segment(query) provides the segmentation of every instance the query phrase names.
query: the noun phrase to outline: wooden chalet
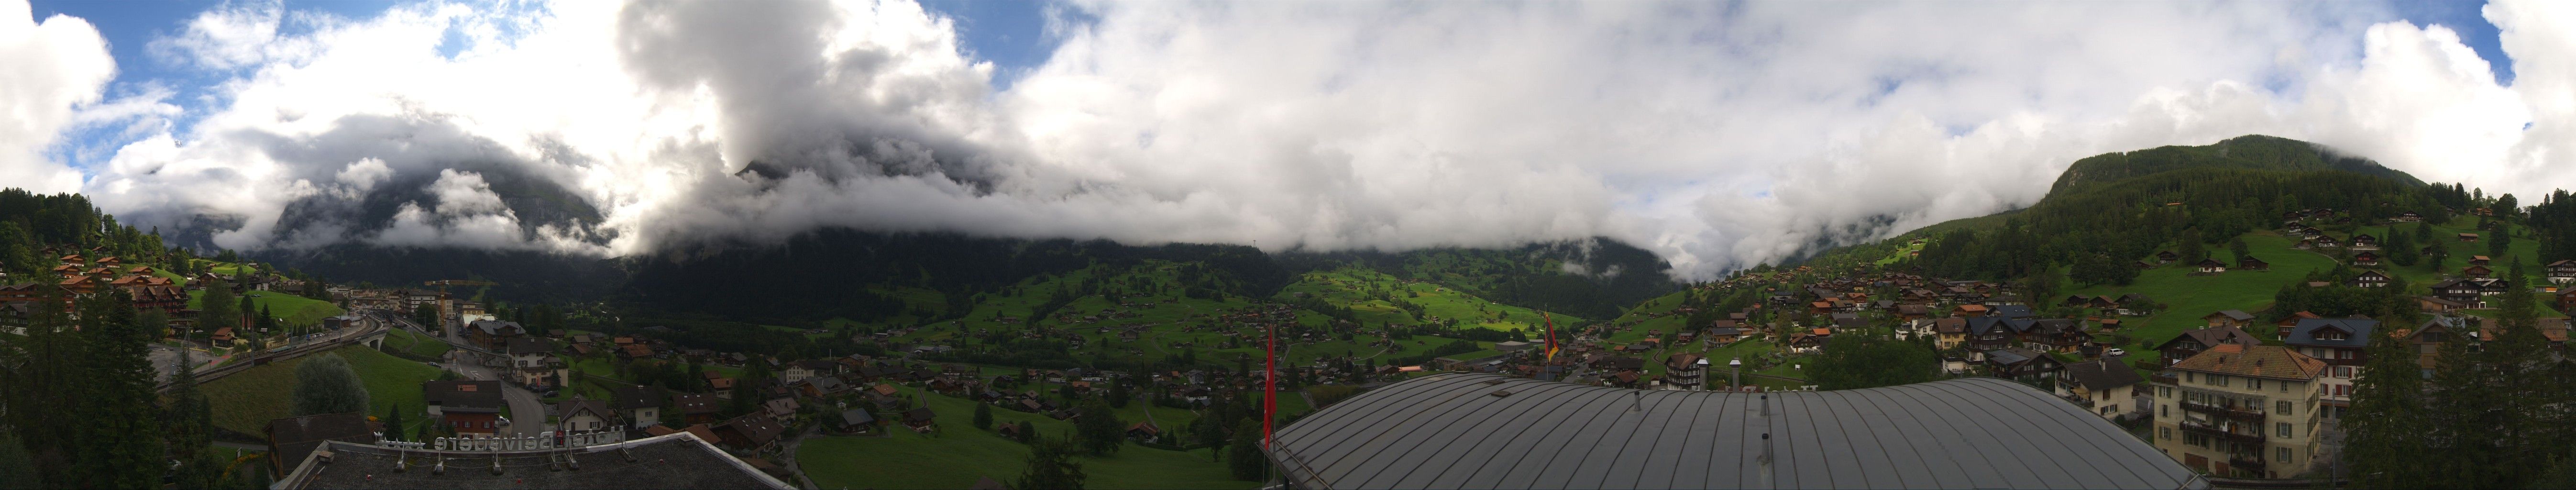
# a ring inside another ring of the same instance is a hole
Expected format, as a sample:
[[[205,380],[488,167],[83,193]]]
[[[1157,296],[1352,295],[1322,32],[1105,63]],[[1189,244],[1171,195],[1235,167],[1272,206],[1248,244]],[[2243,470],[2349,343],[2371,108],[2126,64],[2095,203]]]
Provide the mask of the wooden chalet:
[[[2267,271],[2269,267],[2268,263],[2250,255],[2237,257],[2236,269],[2244,270]]]

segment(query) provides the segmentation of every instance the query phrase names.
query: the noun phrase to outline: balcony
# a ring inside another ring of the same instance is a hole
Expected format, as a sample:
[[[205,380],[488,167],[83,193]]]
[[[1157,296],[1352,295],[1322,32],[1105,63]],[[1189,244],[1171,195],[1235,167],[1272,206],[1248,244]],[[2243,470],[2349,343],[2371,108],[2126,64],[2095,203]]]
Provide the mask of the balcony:
[[[2263,435],[2247,432],[2235,432],[2205,423],[2187,420],[2179,424],[2187,432],[2194,432],[2214,436],[2227,441],[2248,444],[2261,444],[2265,442]]]
[[[2171,385],[2178,384],[2179,376],[2171,372],[2159,372],[2150,376],[2150,380],[2152,384]]]
[[[2184,410],[2210,414],[2214,416],[2257,423],[2262,422],[2265,416],[2261,411],[2240,406],[2224,405],[2218,405],[2201,402],[2185,401],[2179,403]]]
[[[2072,395],[2065,395],[2060,398],[2081,407],[2088,409],[2093,409],[2097,403],[2093,400],[2085,397]]]
[[[2261,456],[2257,455],[2235,454],[2230,457],[2228,462],[2231,468],[2242,470],[2252,471],[2260,474],[2264,468],[2266,462]]]

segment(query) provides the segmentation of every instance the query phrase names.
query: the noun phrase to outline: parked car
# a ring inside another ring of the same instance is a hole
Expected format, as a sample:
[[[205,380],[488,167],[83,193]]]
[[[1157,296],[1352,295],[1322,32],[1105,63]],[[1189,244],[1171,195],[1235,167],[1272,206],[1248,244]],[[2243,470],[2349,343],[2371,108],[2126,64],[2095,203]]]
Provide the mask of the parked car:
[[[2123,348],[2110,348],[2105,353],[2105,357],[2121,357],[2126,355],[2127,353]]]

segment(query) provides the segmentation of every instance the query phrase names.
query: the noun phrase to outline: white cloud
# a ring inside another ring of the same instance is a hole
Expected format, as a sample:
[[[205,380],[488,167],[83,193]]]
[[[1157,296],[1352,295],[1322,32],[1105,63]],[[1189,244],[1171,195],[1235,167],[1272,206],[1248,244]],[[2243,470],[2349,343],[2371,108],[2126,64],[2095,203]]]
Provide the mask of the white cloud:
[[[382,160],[371,158],[364,158],[347,166],[337,174],[336,180],[358,192],[364,192],[370,190],[376,185],[391,177],[392,171]],[[480,182],[479,175],[475,181]],[[443,177],[441,182],[446,182]]]
[[[769,241],[822,226],[1161,242],[1222,242],[1322,249],[1490,246],[1606,235],[1648,247],[1696,276],[1785,257],[1814,243],[1852,240],[2034,202],[2067,162],[2092,154],[2263,133],[2333,144],[2428,178],[2523,192],[2571,184],[2568,143],[2576,140],[2576,24],[2560,4],[2499,1],[2488,9],[2520,76],[2507,88],[2449,30],[2389,22],[2374,5],[2274,3],[1094,3],[1050,14],[1058,52],[1000,93],[992,89],[993,66],[963,54],[953,23],[906,1],[566,4],[535,7],[414,3],[371,19],[336,19],[253,5],[209,11],[154,51],[227,76],[218,105],[184,134],[151,134],[123,147],[87,188],[105,207],[146,222],[207,214],[241,217],[242,227],[216,236],[227,247],[308,246],[341,240],[629,255],[708,240]],[[503,182],[555,186],[601,213],[597,223],[511,209]],[[365,193],[416,192],[364,223]],[[450,30],[469,38],[454,57],[438,52]],[[299,219],[335,208],[348,218]]]
[[[39,192],[71,192],[83,182],[80,173],[46,157],[46,150],[55,144],[61,132],[75,123],[82,107],[99,101],[104,85],[115,75],[115,65],[96,29],[84,19],[58,15],[37,21],[25,0],[0,0],[0,57],[8,66],[0,71],[0,182],[0,186],[25,188]]]

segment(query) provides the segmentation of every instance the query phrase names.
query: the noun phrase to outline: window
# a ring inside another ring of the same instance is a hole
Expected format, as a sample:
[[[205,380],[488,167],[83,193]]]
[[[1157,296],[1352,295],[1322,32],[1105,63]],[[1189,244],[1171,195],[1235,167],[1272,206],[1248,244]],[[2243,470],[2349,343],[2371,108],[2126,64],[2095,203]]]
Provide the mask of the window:
[[[2287,401],[2279,401],[2276,405],[2276,413],[2282,415],[2292,415],[2294,414],[2291,402]]]
[[[2278,456],[2277,461],[2286,462],[2292,459],[2291,449],[2286,447],[2277,448],[2277,454]]]
[[[2229,376],[2214,374],[2208,377],[2208,381],[2210,385],[2224,387],[2229,385]]]
[[[2164,427],[2160,429],[2159,435],[2161,440],[2170,440],[2174,437],[2172,435],[2173,429],[2170,427]]]
[[[2171,418],[2169,405],[2159,405],[2159,417]]]
[[[2263,380],[2256,378],[2249,378],[2248,388],[2258,390],[2263,387]]]
[[[2286,422],[2276,423],[2276,434],[2282,438],[2288,438],[2292,437],[2292,431],[2291,424]]]
[[[2186,371],[2184,374],[2184,380],[2187,382],[2197,382],[2197,373],[2193,372]]]
[[[2355,352],[2347,349],[2348,350],[2338,350],[2339,359],[2355,359]]]

